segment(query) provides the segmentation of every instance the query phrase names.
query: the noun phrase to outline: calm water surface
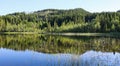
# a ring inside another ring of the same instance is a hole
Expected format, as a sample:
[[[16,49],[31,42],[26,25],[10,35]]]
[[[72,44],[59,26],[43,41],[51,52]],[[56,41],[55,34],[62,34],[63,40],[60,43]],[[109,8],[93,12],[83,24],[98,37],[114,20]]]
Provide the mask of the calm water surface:
[[[1,45],[0,52],[0,66],[119,66],[120,64],[120,38],[119,36],[115,37],[108,37],[100,36],[102,37],[78,36],[58,36],[40,35],[0,35],[0,47]]]

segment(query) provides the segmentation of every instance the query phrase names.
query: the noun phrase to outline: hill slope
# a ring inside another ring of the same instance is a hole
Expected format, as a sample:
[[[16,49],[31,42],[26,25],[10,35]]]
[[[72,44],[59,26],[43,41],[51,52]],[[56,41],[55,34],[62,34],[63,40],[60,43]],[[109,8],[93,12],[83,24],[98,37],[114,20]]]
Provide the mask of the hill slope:
[[[22,13],[17,13],[9,14],[4,16],[0,16],[0,31],[3,32],[120,32],[120,14],[119,10],[118,12],[109,12],[95,13],[91,13],[81,8],[77,8],[75,9],[64,10],[52,9],[47,9],[39,11],[34,11],[36,12],[25,14],[27,13],[21,12]]]

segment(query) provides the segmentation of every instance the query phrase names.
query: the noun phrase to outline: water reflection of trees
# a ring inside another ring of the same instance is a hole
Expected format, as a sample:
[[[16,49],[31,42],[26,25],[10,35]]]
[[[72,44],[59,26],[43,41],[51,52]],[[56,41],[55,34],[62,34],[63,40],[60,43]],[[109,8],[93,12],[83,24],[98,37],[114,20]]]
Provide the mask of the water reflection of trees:
[[[60,36],[51,36],[45,35],[47,36],[43,35],[0,35],[0,46],[4,48],[7,48],[17,50],[24,50],[29,49],[27,50],[32,50],[40,52],[51,53],[68,53],[81,54],[89,50],[103,51],[107,52],[106,51],[116,52],[114,51],[120,52],[120,39],[118,38],[102,37],[76,37]]]

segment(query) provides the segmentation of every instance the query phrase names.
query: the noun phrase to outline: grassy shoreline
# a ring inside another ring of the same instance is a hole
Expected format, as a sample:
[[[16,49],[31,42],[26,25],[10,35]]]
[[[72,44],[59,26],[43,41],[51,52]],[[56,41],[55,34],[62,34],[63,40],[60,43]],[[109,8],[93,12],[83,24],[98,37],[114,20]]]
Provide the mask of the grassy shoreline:
[[[72,36],[120,36],[120,33],[51,33],[47,32],[49,33],[45,33],[33,32],[0,32],[0,34],[39,34],[52,35],[59,35]]]
[[[0,32],[0,34],[40,34],[37,32]]]
[[[46,33],[44,34],[55,35],[59,35],[72,36],[120,36],[120,33]]]

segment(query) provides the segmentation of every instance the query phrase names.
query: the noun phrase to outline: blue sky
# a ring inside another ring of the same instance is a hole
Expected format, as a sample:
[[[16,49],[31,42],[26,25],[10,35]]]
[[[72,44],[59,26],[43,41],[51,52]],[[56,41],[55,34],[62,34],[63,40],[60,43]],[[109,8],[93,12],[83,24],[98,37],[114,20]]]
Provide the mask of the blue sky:
[[[92,12],[96,12],[109,11],[116,11],[120,9],[120,0],[1,0],[0,3],[0,15],[3,15],[16,12],[24,12],[22,11],[27,12],[31,12],[35,11],[40,10],[51,8],[58,9],[69,9],[78,8],[82,8],[88,11]]]

